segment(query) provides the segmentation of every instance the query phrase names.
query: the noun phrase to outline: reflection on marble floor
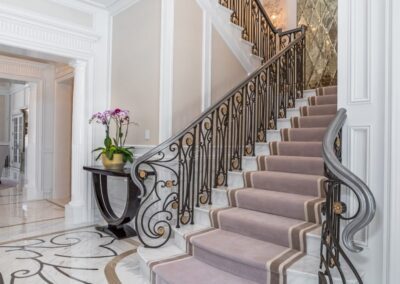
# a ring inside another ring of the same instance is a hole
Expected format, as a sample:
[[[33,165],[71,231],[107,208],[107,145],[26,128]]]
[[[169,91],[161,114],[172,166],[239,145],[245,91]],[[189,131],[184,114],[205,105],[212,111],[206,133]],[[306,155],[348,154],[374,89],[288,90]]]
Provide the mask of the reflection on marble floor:
[[[138,269],[138,262],[135,256],[138,242],[134,240],[116,240],[106,234],[96,231],[93,226],[55,234],[40,236],[19,241],[0,243],[0,270],[4,283],[133,283],[138,284],[145,283],[144,279],[134,271]]]
[[[46,200],[40,200],[38,201],[28,201],[12,203],[0,205],[0,228],[2,227],[13,226],[28,223],[60,218],[64,218],[64,208],[54,204]]]

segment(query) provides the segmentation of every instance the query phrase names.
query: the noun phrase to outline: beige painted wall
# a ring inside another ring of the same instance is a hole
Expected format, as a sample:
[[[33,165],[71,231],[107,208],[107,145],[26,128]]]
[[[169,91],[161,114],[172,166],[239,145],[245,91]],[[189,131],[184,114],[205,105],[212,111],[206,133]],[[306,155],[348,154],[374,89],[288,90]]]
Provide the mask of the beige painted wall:
[[[248,76],[245,70],[226,44],[218,32],[213,28],[212,35],[212,104],[216,102],[226,94],[230,90],[235,87],[243,80]]]
[[[93,17],[91,14],[68,7],[62,5],[50,0],[0,0],[0,5],[6,5],[12,7],[18,8],[24,10],[28,12],[33,12],[47,16],[58,20],[62,20],[70,23],[87,27],[93,27]]]
[[[161,0],[147,0],[141,1],[114,17],[113,22],[112,72],[111,106],[130,110],[134,121],[140,125],[131,127],[127,143],[143,145],[146,144],[158,144],[159,106],[160,70],[160,60]],[[150,130],[150,140],[145,140],[144,137],[146,129]]]
[[[202,11],[196,1],[180,0],[175,0],[175,7],[174,40],[174,70],[173,93],[173,134],[175,134],[189,124],[195,118],[201,113],[202,91]]]
[[[160,67],[161,11],[161,0],[147,0],[139,2],[113,18],[112,76],[111,99],[111,107],[120,107],[132,111],[133,119],[140,125],[132,127],[128,139],[128,144],[145,145],[158,145],[159,121]],[[175,134],[186,126],[201,113],[202,93],[202,77],[203,13],[196,1],[175,0],[173,83],[173,102],[172,125],[173,134]],[[212,41],[212,83],[212,102],[216,101],[234,87],[247,76],[246,72],[219,34],[213,28]],[[150,140],[144,139],[145,130],[150,130]]]
[[[52,199],[60,199],[69,198],[71,193],[71,154],[72,132],[72,116],[73,94],[73,78],[72,78],[56,83],[55,87],[54,108],[54,156],[56,161],[54,164],[54,189]]]

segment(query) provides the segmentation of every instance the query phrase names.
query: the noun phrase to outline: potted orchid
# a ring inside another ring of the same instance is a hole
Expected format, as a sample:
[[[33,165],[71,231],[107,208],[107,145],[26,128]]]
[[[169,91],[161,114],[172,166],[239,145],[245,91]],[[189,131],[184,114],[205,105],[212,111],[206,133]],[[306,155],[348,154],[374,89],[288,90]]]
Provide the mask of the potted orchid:
[[[129,127],[131,123],[129,115],[129,111],[116,108],[117,109],[95,113],[90,120],[89,123],[95,122],[104,126],[106,131],[106,136],[104,140],[104,146],[94,149],[93,152],[100,152],[96,158],[97,161],[101,158],[103,164],[106,169],[122,169],[127,162],[133,162],[133,147],[125,147],[125,143],[127,138]],[[113,123],[115,127],[115,137],[111,137],[110,132]]]

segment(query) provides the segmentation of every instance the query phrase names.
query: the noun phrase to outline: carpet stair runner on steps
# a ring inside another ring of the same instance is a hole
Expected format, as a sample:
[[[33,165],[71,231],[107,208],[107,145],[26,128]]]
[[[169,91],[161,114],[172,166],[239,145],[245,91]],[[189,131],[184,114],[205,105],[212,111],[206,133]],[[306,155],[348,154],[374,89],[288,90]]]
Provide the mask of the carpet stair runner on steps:
[[[322,157],[322,141],[326,128],[334,117],[337,108],[335,96],[336,87],[331,87],[324,90],[319,90],[317,95],[328,97],[324,100],[317,97],[309,97],[309,107],[302,107],[301,117],[291,118],[292,129],[281,129],[282,142],[270,142],[270,156],[257,156],[258,171],[244,173],[244,188],[227,190],[230,207],[210,210],[211,228],[191,234],[186,237],[188,255],[162,261],[152,265],[152,282],[158,284],[173,284],[228,283],[286,283],[286,272],[289,267],[303,257],[307,253],[306,233],[321,225],[321,206],[325,197],[324,184],[327,179],[324,175],[324,163]]]

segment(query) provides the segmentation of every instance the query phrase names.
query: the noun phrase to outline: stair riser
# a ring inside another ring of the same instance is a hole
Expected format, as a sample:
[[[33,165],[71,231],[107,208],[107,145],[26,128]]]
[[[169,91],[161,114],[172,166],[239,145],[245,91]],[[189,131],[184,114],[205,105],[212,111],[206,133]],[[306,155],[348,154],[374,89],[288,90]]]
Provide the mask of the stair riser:
[[[255,146],[255,155],[257,156],[261,155],[266,156],[270,155],[269,143],[256,143]]]
[[[257,159],[254,155],[254,158],[253,156],[249,157],[251,156],[247,157],[243,157],[242,162],[242,167],[243,171],[254,171],[258,170]]]
[[[228,172],[228,187],[231,188],[239,188],[244,187],[244,185],[243,174],[240,172]]]

